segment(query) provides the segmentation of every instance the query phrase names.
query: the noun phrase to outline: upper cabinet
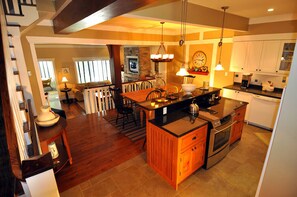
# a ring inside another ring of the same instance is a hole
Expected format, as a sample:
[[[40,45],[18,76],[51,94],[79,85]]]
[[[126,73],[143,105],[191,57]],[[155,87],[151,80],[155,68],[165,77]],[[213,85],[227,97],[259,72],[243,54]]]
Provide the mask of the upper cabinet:
[[[279,58],[277,70],[277,72],[282,73],[288,73],[290,70],[292,62],[295,46],[295,42],[293,41],[286,41],[282,43],[281,48],[281,56]]]
[[[260,62],[263,45],[263,41],[255,41],[251,42],[248,42],[247,47],[247,55],[245,64],[247,68],[246,69],[251,72],[257,72],[261,69],[260,66]]]
[[[276,72],[276,68],[278,61],[280,51],[281,43],[280,41],[264,41],[263,44],[262,52],[260,60],[259,72],[270,73],[274,73]]]
[[[234,42],[233,45],[231,60],[230,67],[230,71],[235,72],[240,72],[245,71],[245,62],[247,51],[247,46],[248,42]]]
[[[230,71],[235,72],[251,72],[261,74],[288,74],[290,70],[293,54],[295,46],[295,41],[268,40],[262,41],[252,41],[234,42],[232,52],[230,68]]]

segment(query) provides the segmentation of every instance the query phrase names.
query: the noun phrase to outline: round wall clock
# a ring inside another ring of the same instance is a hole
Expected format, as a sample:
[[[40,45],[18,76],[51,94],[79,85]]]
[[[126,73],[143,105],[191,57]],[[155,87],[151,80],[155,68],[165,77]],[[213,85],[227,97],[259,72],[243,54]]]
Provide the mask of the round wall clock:
[[[196,52],[195,52],[192,58],[193,63],[194,67],[198,67],[205,66],[207,59],[207,58],[206,54],[202,51],[198,51]]]

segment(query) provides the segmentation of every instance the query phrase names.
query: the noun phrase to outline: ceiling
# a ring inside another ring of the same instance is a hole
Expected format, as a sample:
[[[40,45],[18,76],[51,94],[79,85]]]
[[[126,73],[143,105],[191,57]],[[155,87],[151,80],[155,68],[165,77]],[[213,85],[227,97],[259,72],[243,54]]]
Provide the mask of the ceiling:
[[[271,20],[275,20],[280,16],[297,20],[297,0],[237,0],[239,1],[232,0],[188,0],[189,6],[192,4],[196,4],[201,6],[210,8],[216,10],[222,11],[221,6],[229,6],[226,12],[232,14],[248,18],[251,20],[260,20],[264,18],[274,18]],[[128,32],[131,32],[131,30],[136,33],[147,33],[160,34],[161,28],[160,21],[165,21],[157,18],[151,19],[147,19],[136,17],[128,13],[124,15],[117,17],[102,23],[91,27],[88,29],[105,30]],[[180,21],[167,21],[164,25],[164,34],[180,34]],[[187,26],[187,33],[201,32],[213,30],[218,28],[211,27],[211,28],[199,25],[200,24],[192,24]],[[274,12],[268,12],[267,9],[270,8],[274,8]]]

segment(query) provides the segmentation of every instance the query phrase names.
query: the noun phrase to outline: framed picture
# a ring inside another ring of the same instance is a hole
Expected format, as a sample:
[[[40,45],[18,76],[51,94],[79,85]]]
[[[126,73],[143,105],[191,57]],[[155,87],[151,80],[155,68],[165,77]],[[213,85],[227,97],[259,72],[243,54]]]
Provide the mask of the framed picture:
[[[69,74],[69,68],[62,68],[62,74]]]

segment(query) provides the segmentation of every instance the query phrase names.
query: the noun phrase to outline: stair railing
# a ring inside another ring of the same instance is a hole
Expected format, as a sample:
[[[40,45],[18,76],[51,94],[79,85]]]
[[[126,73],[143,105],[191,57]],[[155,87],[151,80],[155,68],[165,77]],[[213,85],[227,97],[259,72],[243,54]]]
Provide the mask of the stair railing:
[[[2,0],[3,7],[5,15],[12,15],[19,16],[23,16],[22,7],[22,5],[29,6],[36,6],[36,0]]]

